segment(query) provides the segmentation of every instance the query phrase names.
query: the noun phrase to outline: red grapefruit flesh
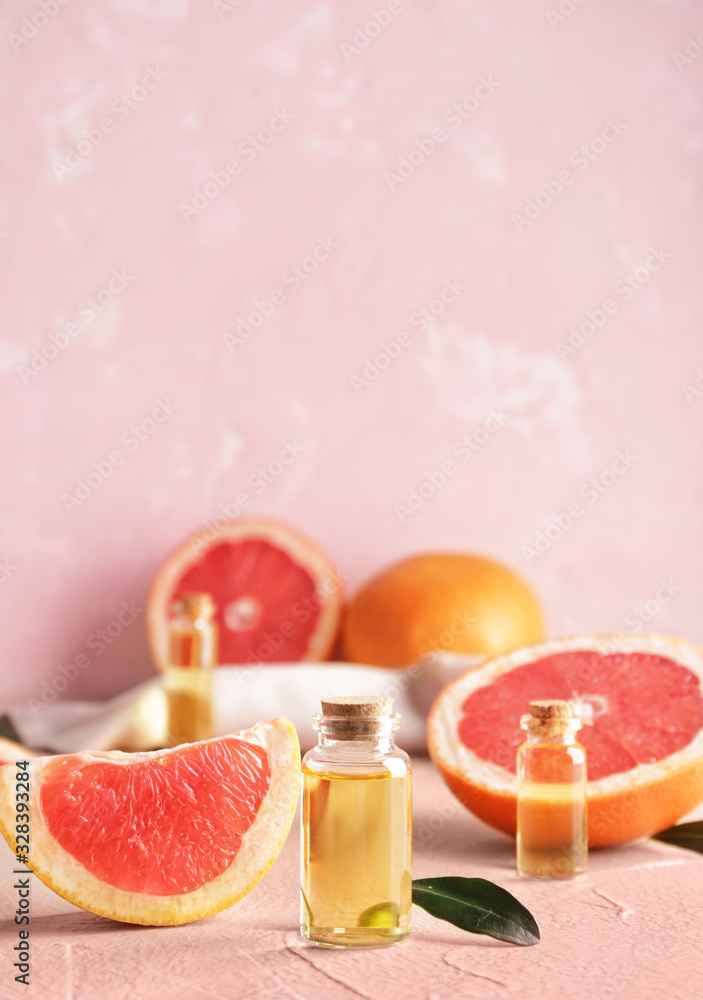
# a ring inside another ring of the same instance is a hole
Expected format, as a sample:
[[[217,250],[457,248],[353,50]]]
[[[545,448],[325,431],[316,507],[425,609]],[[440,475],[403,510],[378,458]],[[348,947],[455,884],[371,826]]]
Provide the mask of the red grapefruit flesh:
[[[668,827],[703,800],[703,652],[696,646],[657,635],[629,636],[620,635],[559,640],[528,647],[495,659],[463,675],[440,694],[428,718],[429,752],[456,796],[481,819],[510,834],[515,834],[517,780],[515,776],[516,750],[525,738],[518,721],[532,699],[572,699],[585,724],[578,735],[587,751],[589,815],[589,843],[594,846],[613,844],[652,834]]]
[[[152,761],[131,764],[86,761],[74,755],[50,759],[43,771],[40,804],[48,831],[62,848],[75,857],[97,878],[123,890],[165,896],[190,891],[222,874],[238,854],[243,836],[252,824],[270,785],[270,761],[264,748],[230,737],[213,742],[188,745],[178,753],[163,756],[156,767]],[[110,801],[110,840],[95,836],[95,826],[89,818],[103,816]],[[176,853],[168,849],[176,840],[180,847]],[[190,778],[195,773],[201,775],[196,786]],[[143,863],[146,855],[152,862],[147,870]]]
[[[147,606],[147,624],[152,654],[158,667],[164,670],[167,653],[167,631],[173,600],[185,592],[202,591],[212,594],[217,607],[216,620],[219,627],[219,661],[224,664],[321,660],[329,657],[336,638],[342,601],[341,583],[332,562],[318,546],[293,528],[276,520],[232,520],[217,528],[208,526],[194,535],[167,558],[152,581]]]
[[[230,736],[151,753],[86,753],[34,759],[29,763],[30,807],[29,864],[40,879],[68,900],[97,914],[128,922],[152,924],[182,924],[224,909],[249,891],[271,866],[288,832],[296,806],[299,783],[299,751],[295,731],[287,720],[279,719]],[[14,798],[15,764],[0,768],[0,829],[16,851]]]

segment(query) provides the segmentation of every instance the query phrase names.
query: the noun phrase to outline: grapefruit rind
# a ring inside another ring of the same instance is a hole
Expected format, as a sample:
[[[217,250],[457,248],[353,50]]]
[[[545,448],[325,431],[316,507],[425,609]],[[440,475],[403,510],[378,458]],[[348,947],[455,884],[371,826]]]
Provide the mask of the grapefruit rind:
[[[38,755],[21,744],[6,738],[0,736],[0,767],[3,763],[7,763],[19,760],[32,759]]]
[[[43,768],[54,758],[40,757],[30,761],[30,839],[29,866],[42,882],[71,903],[101,916],[130,923],[149,925],[178,925],[213,915],[227,908],[251,891],[271,867],[282,847],[292,824],[300,790],[300,751],[296,731],[288,720],[282,717],[232,735],[238,739],[265,748],[271,763],[271,784],[252,825],[244,835],[237,855],[225,872],[190,892],[168,896],[135,893],[116,888],[97,878],[74,857],[62,848],[48,830],[40,805]],[[0,767],[0,831],[12,849],[16,852],[14,803],[16,773],[14,763]],[[156,759],[177,751],[173,749],[131,754],[93,752],[79,755],[85,762],[100,761],[128,765]],[[221,737],[207,742],[217,743]]]
[[[517,776],[502,767],[481,758],[462,743],[457,734],[464,702],[476,690],[516,667],[567,651],[589,650],[604,654],[645,652],[669,658],[694,673],[703,687],[703,649],[678,639],[652,633],[648,634],[588,636],[554,640],[523,648],[493,659],[459,677],[440,693],[429,714],[427,732],[429,753],[454,795],[471,811],[486,823],[512,836],[516,833]],[[629,770],[588,782],[588,826],[590,847],[608,846],[651,835],[667,828],[703,801],[703,730],[682,749],[655,763],[640,764]]]
[[[208,549],[224,542],[234,542],[257,538],[267,541],[284,551],[316,580],[325,582],[318,618],[303,660],[310,661],[322,661],[329,657],[336,642],[343,599],[343,584],[329,557],[322,548],[306,536],[282,521],[265,518],[260,519],[245,518],[228,521],[213,533],[213,525],[207,525],[190,535],[183,543],[168,554],[153,580],[148,593],[146,616],[148,639],[153,660],[159,670],[164,671],[167,665],[168,643],[168,622],[171,616],[170,600],[176,586],[190,568],[198,563]]]
[[[389,668],[404,668],[433,652],[462,653],[486,657],[498,655],[544,638],[543,616],[538,600],[524,579],[507,566],[482,556],[455,552],[434,552],[415,555],[391,565],[366,582],[356,593],[345,612],[341,632],[342,644],[346,658],[353,662],[370,663]]]

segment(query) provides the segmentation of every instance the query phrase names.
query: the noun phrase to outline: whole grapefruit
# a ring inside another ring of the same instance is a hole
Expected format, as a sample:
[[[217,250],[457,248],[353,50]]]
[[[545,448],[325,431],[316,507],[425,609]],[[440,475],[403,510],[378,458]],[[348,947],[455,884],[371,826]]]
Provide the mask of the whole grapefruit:
[[[534,699],[571,699],[585,724],[577,737],[587,750],[589,845],[606,847],[663,831],[703,801],[703,650],[689,643],[657,635],[615,635],[555,639],[492,659],[449,684],[436,699],[428,719],[428,747],[431,756],[451,790],[470,811],[489,824],[513,836],[516,831],[516,751],[525,738],[518,722]]]
[[[353,598],[344,619],[342,637],[345,655],[351,661],[390,667],[404,667],[435,650],[486,656],[496,655],[543,638],[543,619],[537,599],[526,583],[510,569],[494,560],[474,555],[448,552],[417,555],[392,565],[370,580]]]

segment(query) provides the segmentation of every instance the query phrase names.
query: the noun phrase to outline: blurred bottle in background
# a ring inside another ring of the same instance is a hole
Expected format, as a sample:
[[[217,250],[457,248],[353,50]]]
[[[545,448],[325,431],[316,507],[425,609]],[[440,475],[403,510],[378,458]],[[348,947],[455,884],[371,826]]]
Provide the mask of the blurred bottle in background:
[[[564,700],[539,700],[530,702],[531,715],[522,716],[521,727],[527,731],[527,740],[519,749],[517,755],[518,788],[517,809],[517,865],[519,874],[539,878],[574,878],[585,874],[587,866],[587,781],[585,748],[576,741],[575,734],[581,727],[581,720],[575,716],[572,703]]]
[[[169,658],[165,678],[167,705],[167,743],[172,746],[207,739],[213,737],[213,693],[214,669],[217,663],[217,649],[218,629],[214,619],[216,607],[209,593],[185,593],[173,603],[173,615],[169,624]]]

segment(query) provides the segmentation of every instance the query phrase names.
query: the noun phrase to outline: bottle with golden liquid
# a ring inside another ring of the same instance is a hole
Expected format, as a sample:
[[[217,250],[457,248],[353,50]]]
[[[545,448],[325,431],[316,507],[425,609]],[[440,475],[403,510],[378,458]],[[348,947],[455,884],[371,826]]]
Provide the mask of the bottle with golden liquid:
[[[211,596],[206,593],[185,593],[173,605],[174,615],[169,624],[169,660],[165,675],[167,706],[167,743],[171,746],[208,739],[213,736],[212,712],[214,669],[217,662],[217,626],[213,619],[216,608]]]
[[[301,865],[301,934],[312,944],[335,947],[376,947],[397,944],[410,934],[412,893],[411,854],[411,770],[409,756],[395,745],[393,734],[399,726],[400,716],[391,714],[392,698],[347,696],[322,700],[322,714],[315,715],[313,724],[319,735],[319,743],[302,760],[303,782]]]
[[[566,879],[585,874],[587,866],[587,849],[586,750],[574,737],[582,723],[574,714],[571,701],[543,700],[530,702],[531,715],[522,716],[521,725],[527,732],[527,741],[519,748],[517,758],[518,787],[517,808],[517,866],[519,874],[541,878]]]

